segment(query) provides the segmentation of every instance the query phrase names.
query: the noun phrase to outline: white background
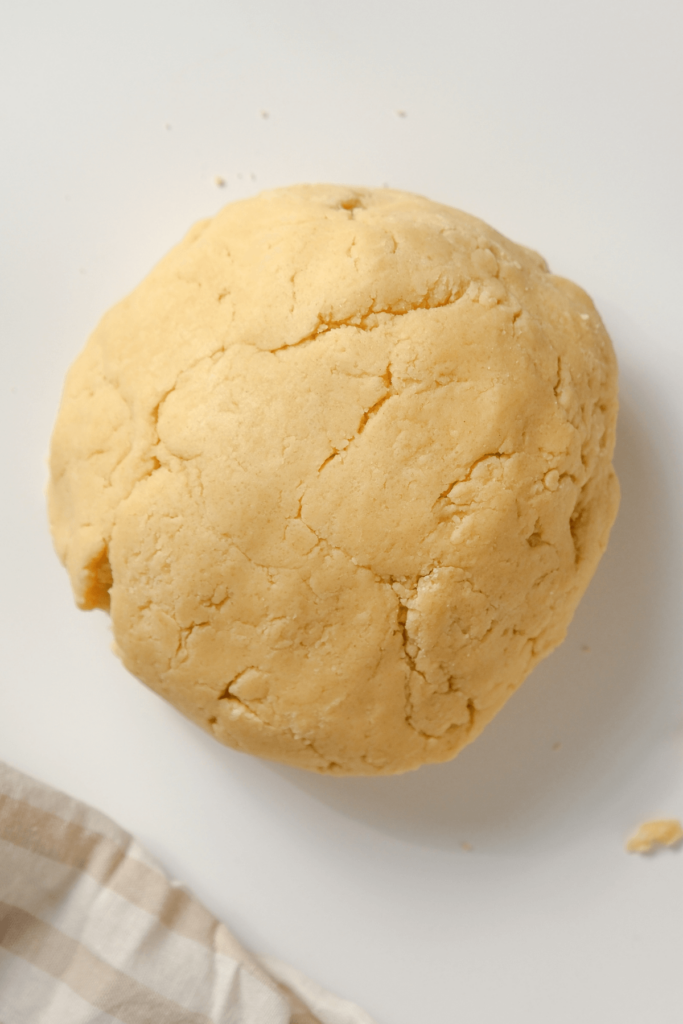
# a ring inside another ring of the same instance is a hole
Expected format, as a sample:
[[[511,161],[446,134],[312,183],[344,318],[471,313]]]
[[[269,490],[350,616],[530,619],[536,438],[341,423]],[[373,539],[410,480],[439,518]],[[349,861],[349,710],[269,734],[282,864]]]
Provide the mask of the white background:
[[[674,0],[505,0],[394,2],[104,0],[5,0],[0,11],[0,228],[2,453],[0,757],[96,805],[131,830],[254,950],[278,956],[368,1009],[380,1024],[635,1024],[644,1020],[679,1024],[683,999],[683,850],[636,858],[623,852],[624,840],[643,819],[683,815],[682,609],[683,352],[681,334],[682,6]],[[617,459],[624,497],[612,541],[564,645],[540,667],[476,744],[451,763],[393,779],[328,779],[261,762],[220,747],[127,674],[112,654],[107,616],[75,611],[65,573],[52,552],[44,511],[45,459],[64,372],[103,312],[134,285],[190,224],[230,201],[276,185],[324,180],[411,189],[480,216],[514,239],[542,251],[555,271],[576,280],[592,294],[614,339],[621,367],[622,404]]]

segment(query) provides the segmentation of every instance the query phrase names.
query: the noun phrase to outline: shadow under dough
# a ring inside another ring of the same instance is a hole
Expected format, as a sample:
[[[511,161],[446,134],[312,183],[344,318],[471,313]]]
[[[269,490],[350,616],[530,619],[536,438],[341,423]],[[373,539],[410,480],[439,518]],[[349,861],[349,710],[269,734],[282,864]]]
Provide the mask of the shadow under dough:
[[[648,750],[647,737],[657,703],[669,700],[665,674],[656,667],[672,605],[672,568],[678,561],[671,551],[678,538],[675,516],[667,503],[666,470],[663,460],[661,409],[645,378],[622,374],[621,405],[615,462],[622,489],[621,506],[607,550],[562,645],[538,667],[476,742],[451,762],[388,778],[330,778],[270,764],[267,769],[343,815],[415,844],[451,849],[468,839],[479,849],[499,852],[533,842],[542,846],[567,842],[577,813],[583,818],[601,812],[639,773]]]

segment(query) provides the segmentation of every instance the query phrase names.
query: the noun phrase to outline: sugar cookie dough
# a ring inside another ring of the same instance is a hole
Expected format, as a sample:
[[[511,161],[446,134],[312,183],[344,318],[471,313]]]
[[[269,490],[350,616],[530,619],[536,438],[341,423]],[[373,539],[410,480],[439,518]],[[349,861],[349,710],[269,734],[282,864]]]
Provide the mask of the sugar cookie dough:
[[[626,847],[627,852],[648,853],[658,846],[673,846],[683,841],[683,828],[677,819],[658,819],[643,823],[628,841]]]
[[[559,643],[605,547],[618,504],[618,487],[611,463],[617,407],[616,365],[610,341],[590,299],[578,286],[551,274],[542,258],[460,211],[399,191],[304,184],[233,203],[193,228],[129,297],[108,312],[69,372],[52,443],[49,506],[55,546],[69,573],[79,607],[110,609],[117,650],[128,669],[221,741],[237,749],[321,773],[387,775],[451,758],[480,732],[537,663]]]

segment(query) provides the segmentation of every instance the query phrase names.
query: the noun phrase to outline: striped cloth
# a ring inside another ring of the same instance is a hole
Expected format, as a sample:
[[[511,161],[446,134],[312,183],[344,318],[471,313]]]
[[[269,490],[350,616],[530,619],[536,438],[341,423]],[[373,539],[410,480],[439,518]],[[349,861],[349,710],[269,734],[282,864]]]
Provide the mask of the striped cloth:
[[[295,1024],[373,1024],[369,1016],[353,1004],[329,994],[289,966],[273,959],[253,957],[193,896],[170,879],[133,838],[104,815],[0,763],[0,1024]]]

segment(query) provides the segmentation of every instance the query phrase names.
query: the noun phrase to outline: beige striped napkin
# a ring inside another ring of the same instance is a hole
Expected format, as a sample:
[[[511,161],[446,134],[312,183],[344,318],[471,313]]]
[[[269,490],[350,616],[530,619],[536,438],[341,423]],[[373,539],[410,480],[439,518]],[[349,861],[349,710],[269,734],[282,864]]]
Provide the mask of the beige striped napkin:
[[[289,966],[272,959],[253,957],[193,896],[170,879],[134,839],[101,813],[0,763],[0,1024],[281,1024],[373,1024],[369,1016],[355,1005],[332,995]]]

